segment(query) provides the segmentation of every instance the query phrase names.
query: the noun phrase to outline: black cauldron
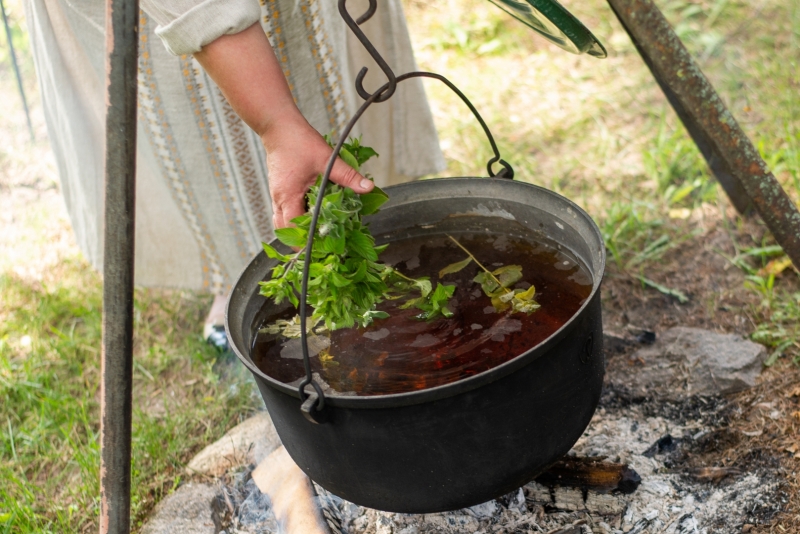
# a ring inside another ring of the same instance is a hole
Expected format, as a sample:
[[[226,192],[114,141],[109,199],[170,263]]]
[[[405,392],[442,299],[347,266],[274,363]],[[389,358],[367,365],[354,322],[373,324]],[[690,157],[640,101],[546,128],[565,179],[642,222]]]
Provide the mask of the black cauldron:
[[[562,245],[585,263],[594,278],[593,292],[577,313],[550,338],[504,364],[473,377],[439,387],[409,393],[363,397],[328,395],[317,425],[303,417],[298,390],[264,375],[251,361],[250,350],[257,328],[255,320],[267,301],[258,294],[258,282],[265,279],[275,263],[262,252],[249,264],[235,285],[228,304],[226,326],[234,351],[254,376],[282,442],[295,462],[310,478],[334,494],[357,504],[391,512],[426,513],[457,509],[485,502],[522,486],[567,452],[586,429],[599,400],[604,373],[600,292],[605,263],[605,249],[599,230],[587,214],[574,203],[548,190],[522,182],[498,178],[451,178],[415,182],[385,189],[391,200],[369,220],[373,234],[380,243],[415,235],[433,226],[436,233],[459,231],[477,225],[494,233],[514,234],[520,225]],[[287,250],[276,241],[271,245]]]

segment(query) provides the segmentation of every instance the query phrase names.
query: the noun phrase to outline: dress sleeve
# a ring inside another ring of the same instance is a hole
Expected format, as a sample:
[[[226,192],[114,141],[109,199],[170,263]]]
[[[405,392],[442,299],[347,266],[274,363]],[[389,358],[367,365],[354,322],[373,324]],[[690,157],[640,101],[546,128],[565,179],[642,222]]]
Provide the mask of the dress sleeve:
[[[239,33],[259,21],[261,12],[258,0],[142,0],[142,9],[159,24],[155,32],[161,39],[169,52],[175,55],[191,54],[200,51],[202,47],[223,35]]]

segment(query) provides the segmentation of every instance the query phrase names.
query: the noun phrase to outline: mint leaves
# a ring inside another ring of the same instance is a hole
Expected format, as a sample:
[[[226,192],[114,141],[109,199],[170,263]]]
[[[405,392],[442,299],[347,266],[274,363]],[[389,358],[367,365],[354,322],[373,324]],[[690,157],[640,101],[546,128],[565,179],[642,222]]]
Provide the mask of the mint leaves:
[[[437,285],[435,291],[428,278],[413,279],[378,261],[378,256],[388,245],[377,246],[367,226],[362,223],[362,216],[376,213],[389,197],[377,186],[368,194],[360,195],[349,189],[330,183],[323,199],[310,259],[307,303],[313,310],[310,322],[312,327],[323,323],[329,331],[356,326],[366,327],[375,320],[388,317],[386,313],[374,309],[385,299],[409,298],[401,307],[406,308],[416,307],[421,311],[419,318],[426,319],[453,315],[446,305],[456,286]],[[272,271],[271,280],[260,282],[260,294],[273,300],[278,304],[286,300],[298,307],[304,264],[306,260],[304,251],[285,256],[264,242],[264,251],[269,258],[276,259],[279,263]],[[292,220],[294,227],[275,230],[276,238],[289,247],[306,247],[312,215],[307,213]],[[351,139],[340,151],[341,158],[357,171],[368,160],[378,154],[371,148],[361,145],[360,139]],[[269,326],[269,331],[292,337],[299,337],[299,329],[294,327],[294,322]],[[320,191],[321,175],[307,195],[309,205],[315,206]]]
[[[419,309],[418,319],[427,320],[454,315],[447,305],[457,286],[438,283],[434,289],[429,277],[409,278],[390,266],[378,262],[379,255],[388,245],[376,246],[375,240],[361,217],[376,213],[388,199],[386,193],[376,186],[370,193],[360,195],[349,189],[330,183],[323,199],[310,259],[307,303],[313,310],[309,323],[319,334],[321,322],[328,331],[356,326],[365,327],[375,321],[389,316],[375,308],[386,299],[406,299],[399,307],[403,309]],[[541,306],[534,300],[536,288],[516,289],[510,288],[522,279],[522,266],[509,265],[490,271],[468,250],[452,236],[447,236],[469,256],[441,270],[438,278],[461,271],[474,261],[483,270],[474,279],[482,288],[497,311],[532,313]],[[278,304],[286,300],[298,307],[306,251],[285,255],[264,242],[263,247],[267,256],[280,262],[272,269],[271,280],[260,282],[260,295],[273,299]],[[276,237],[288,247],[306,247],[312,216],[307,213],[290,221],[296,226],[275,230]],[[360,139],[351,139],[339,152],[343,160],[359,172],[364,163],[378,154],[371,148],[361,145]],[[290,321],[279,321],[266,327],[264,331],[289,337],[300,337],[299,322],[296,318]],[[314,206],[320,193],[321,175],[307,194],[309,205]]]

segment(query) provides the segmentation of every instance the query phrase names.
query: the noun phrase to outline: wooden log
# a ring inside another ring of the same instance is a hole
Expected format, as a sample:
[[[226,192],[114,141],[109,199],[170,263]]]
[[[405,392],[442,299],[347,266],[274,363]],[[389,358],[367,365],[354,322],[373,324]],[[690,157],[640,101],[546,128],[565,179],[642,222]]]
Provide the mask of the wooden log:
[[[584,511],[601,515],[610,515],[622,513],[627,505],[626,495],[634,492],[642,481],[637,473],[626,465],[603,461],[603,458],[591,458],[571,457],[562,459],[524,488],[527,500],[539,504],[566,511]]]
[[[612,493],[630,494],[636,490],[641,482],[641,479],[637,473],[626,465],[607,462],[602,458],[568,457],[560,460],[534,480],[538,483],[548,487],[576,487],[603,494]]]

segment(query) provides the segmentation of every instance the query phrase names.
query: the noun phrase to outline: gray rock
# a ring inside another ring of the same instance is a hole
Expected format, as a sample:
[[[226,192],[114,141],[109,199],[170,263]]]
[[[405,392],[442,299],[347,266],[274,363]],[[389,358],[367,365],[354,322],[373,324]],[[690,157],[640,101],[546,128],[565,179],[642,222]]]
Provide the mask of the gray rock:
[[[268,412],[261,412],[238,425],[229,431],[221,438],[201,451],[190,461],[186,468],[186,472],[191,475],[200,474],[210,476],[219,477],[229,470],[244,465],[254,465],[259,463],[273,451],[281,445],[280,440]]]
[[[654,344],[640,349],[627,358],[615,359],[609,364],[608,381],[611,385],[623,386],[634,396],[660,398],[670,400],[682,399],[692,395],[708,396],[736,392],[753,386],[766,356],[766,348],[734,334],[721,334],[696,328],[675,327],[659,336]]]
[[[141,534],[218,534],[221,530],[221,510],[218,492],[214,487],[204,484],[190,483],[182,486],[175,492],[161,502],[153,515],[144,526]]]

